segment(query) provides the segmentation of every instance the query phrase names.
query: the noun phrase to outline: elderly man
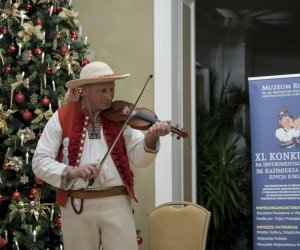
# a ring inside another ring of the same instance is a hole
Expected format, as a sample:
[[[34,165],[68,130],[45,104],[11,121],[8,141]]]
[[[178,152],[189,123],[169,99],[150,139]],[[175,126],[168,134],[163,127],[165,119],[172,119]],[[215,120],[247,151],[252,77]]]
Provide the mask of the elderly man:
[[[115,81],[129,76],[128,74],[122,75],[115,75],[112,69],[106,64],[102,62],[94,62],[85,66],[80,73],[80,79],[70,81],[65,84],[68,89],[67,98],[68,104],[55,112],[45,127],[36,149],[32,164],[34,173],[40,178],[57,188],[57,202],[60,206],[61,210],[64,247],[67,250],[97,250],[101,244],[104,250],[133,250],[138,249],[134,219],[130,202],[130,198],[136,199],[134,192],[134,183],[133,174],[130,168],[130,162],[139,167],[144,167],[150,164],[155,158],[159,148],[159,137],[169,134],[172,130],[167,122],[158,122],[152,125],[145,135],[140,131],[127,126],[103,164],[99,165],[121,128],[120,124],[111,121],[104,116],[102,111],[109,109],[115,94]],[[76,95],[80,88],[80,96]]]

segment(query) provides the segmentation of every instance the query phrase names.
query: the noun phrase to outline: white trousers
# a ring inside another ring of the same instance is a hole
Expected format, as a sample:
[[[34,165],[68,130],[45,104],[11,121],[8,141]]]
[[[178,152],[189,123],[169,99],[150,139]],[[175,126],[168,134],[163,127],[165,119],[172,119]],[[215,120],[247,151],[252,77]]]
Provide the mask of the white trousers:
[[[126,195],[119,195],[102,198],[90,199],[85,199],[84,201],[82,213],[76,214],[73,209],[71,202],[71,198],[69,198],[65,207],[61,207],[62,228],[64,247],[65,250],[99,250],[101,245],[104,250],[138,250],[135,223],[132,208],[130,202],[130,198]]]

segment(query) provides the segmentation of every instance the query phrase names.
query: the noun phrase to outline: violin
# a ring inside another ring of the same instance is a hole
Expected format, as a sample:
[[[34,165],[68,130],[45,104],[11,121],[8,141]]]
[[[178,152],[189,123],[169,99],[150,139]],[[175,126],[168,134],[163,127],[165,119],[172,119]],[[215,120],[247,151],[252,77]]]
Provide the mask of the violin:
[[[112,121],[120,123],[124,123],[127,119],[129,114],[132,115],[128,121],[129,126],[135,129],[142,130],[146,130],[151,127],[154,123],[159,121],[156,115],[152,110],[145,108],[135,108],[131,111],[132,107],[134,106],[132,103],[120,100],[116,100],[118,101],[113,101],[109,109],[102,111],[102,114],[108,119]],[[189,133],[183,128],[178,128],[178,125],[174,125],[170,123],[172,133],[177,135],[177,139],[181,138],[187,138]]]

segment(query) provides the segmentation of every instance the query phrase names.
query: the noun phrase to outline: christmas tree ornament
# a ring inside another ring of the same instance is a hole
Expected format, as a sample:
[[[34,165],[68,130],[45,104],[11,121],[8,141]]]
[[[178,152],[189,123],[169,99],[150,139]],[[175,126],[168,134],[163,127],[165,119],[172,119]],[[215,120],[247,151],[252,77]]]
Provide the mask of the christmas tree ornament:
[[[50,103],[50,99],[49,98],[45,96],[45,98],[44,96],[41,100],[41,104],[46,107],[48,107]]]
[[[44,22],[42,18],[38,17],[35,21],[35,24],[41,26],[42,26]]]
[[[62,220],[60,215],[56,217],[54,221],[54,223],[56,227],[56,228],[61,229]]]
[[[80,60],[80,66],[83,67],[87,65],[88,63],[89,65],[89,60],[86,58],[84,58]]]
[[[62,11],[62,7],[59,5],[57,5],[55,9],[56,9],[56,13],[57,11],[58,13]]]
[[[7,119],[10,115],[11,114],[15,112],[15,111],[10,110],[6,111],[4,106],[0,103],[0,133],[1,131],[4,135],[6,133],[8,129],[7,124]]]
[[[22,115],[24,121],[29,122],[31,120],[33,115],[32,114],[30,111],[27,110],[23,112]]]
[[[11,71],[11,67],[9,66],[5,66],[5,71],[6,73],[10,73]]]
[[[35,200],[37,196],[38,189],[34,187],[29,190],[29,195],[28,196],[30,200]]]
[[[41,55],[43,52],[41,48],[38,47],[34,49],[34,54],[37,55]]]
[[[5,160],[3,164],[2,165],[2,169],[6,170],[4,171],[9,171],[10,170],[10,166],[8,160]]]
[[[0,248],[4,248],[7,243],[6,239],[1,237],[0,238]]]
[[[51,74],[52,74],[52,67],[48,65],[45,70],[46,73]]]
[[[74,31],[70,31],[71,39],[73,41],[77,40],[78,36],[76,32],[77,31],[72,30]]]
[[[23,167],[23,161],[21,155],[20,157],[18,156],[11,156],[13,157],[8,157],[10,168],[11,169],[16,171],[16,172],[20,171]]]
[[[80,22],[79,22],[78,18],[79,12],[67,9],[68,8],[62,8],[61,13],[60,11],[59,15],[69,26],[74,27],[78,26]]]
[[[15,102],[19,104],[20,104],[24,103],[25,99],[25,97],[23,93],[20,92],[16,94],[14,98]]]
[[[8,34],[8,28],[5,26],[4,25],[1,29],[1,33],[4,35]]]
[[[63,45],[60,49],[61,56],[62,55],[66,55],[67,54],[69,50],[67,45]]]
[[[32,105],[35,105],[38,101],[38,95],[36,93],[32,93],[30,96],[30,101]]]
[[[25,9],[29,12],[33,9],[33,5],[32,4],[28,2],[28,3],[25,4]]]
[[[27,63],[33,59],[33,54],[31,50],[25,50],[22,54],[22,58],[26,63],[27,61]]]
[[[29,177],[25,175],[22,175],[20,178],[20,182],[25,185],[26,184],[29,182]]]
[[[29,22],[24,23],[23,28],[24,29],[18,32],[18,36],[24,41],[22,42],[27,42],[34,38],[36,38],[41,41],[42,41],[44,36],[43,35],[42,30],[41,32],[42,26],[40,25],[34,25],[32,21],[27,21]]]
[[[9,53],[11,54],[15,53],[17,49],[15,45],[14,44],[10,44],[12,45],[9,45],[8,50]]]
[[[17,135],[21,138],[21,142],[26,143],[27,141],[34,140],[36,138],[35,135],[34,131],[32,130],[28,127],[27,127],[23,129],[20,129],[18,130]]]
[[[21,200],[22,196],[22,194],[18,191],[17,190],[11,194],[13,195],[11,196],[13,200],[17,201]]]
[[[4,201],[5,200],[5,196],[1,194],[0,195],[0,202]]]
[[[15,89],[19,86],[23,85],[25,88],[29,88],[29,79],[27,78],[24,80],[23,81],[24,75],[24,71],[21,76],[20,74],[19,76],[19,74],[16,76],[17,82],[16,82],[12,84],[11,85],[11,100],[10,107],[12,107],[13,94]],[[25,101],[25,97],[21,92],[21,94],[14,98],[17,98],[19,101],[19,97],[21,101],[22,101],[22,94],[24,97],[24,99],[22,103]],[[18,102],[16,99],[15,101],[18,103]]]

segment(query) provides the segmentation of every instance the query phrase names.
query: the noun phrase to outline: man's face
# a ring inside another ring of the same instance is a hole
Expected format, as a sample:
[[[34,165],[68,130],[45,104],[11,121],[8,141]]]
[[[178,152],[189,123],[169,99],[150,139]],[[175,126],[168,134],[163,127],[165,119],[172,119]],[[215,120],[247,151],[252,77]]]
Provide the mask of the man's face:
[[[283,128],[289,128],[291,127],[293,122],[292,118],[288,116],[284,116],[281,120],[281,124]]]
[[[109,108],[114,97],[115,89],[115,84],[113,80],[112,82],[108,82],[97,84],[93,84],[85,86],[82,87],[83,99],[83,103],[90,112],[95,112],[104,110]]]

